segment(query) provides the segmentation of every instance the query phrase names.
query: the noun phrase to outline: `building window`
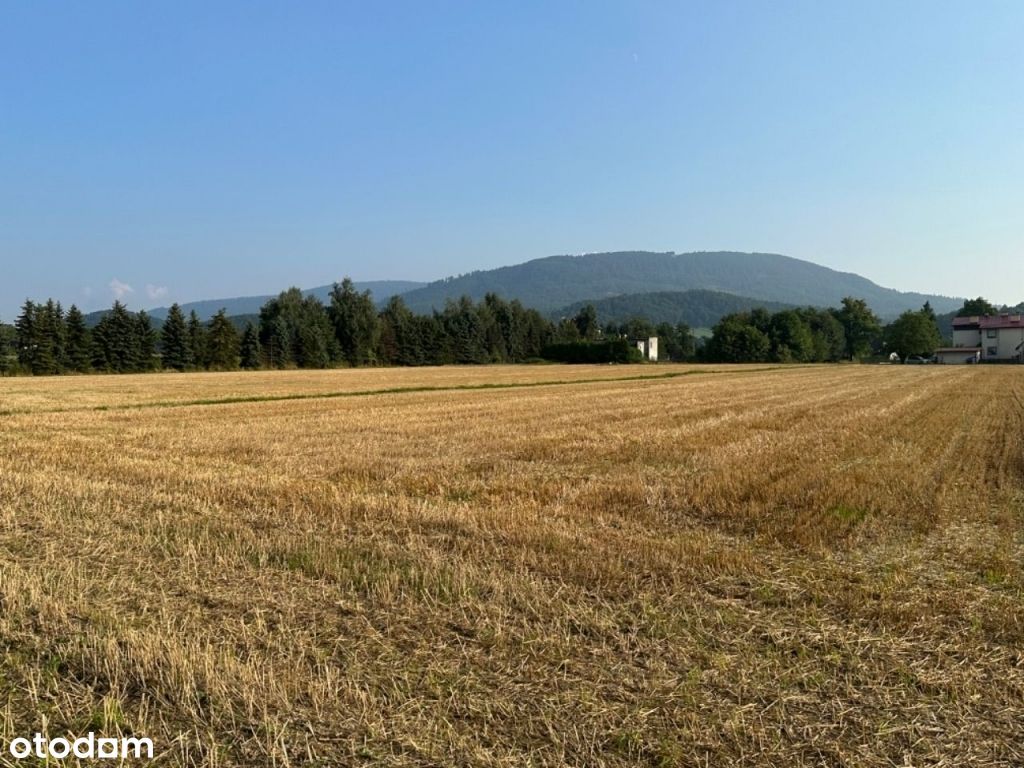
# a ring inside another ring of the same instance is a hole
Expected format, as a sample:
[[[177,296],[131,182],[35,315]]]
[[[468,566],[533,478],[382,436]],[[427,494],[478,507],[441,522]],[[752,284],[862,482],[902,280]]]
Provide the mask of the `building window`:
[[[990,356],[997,356],[998,354],[998,348],[996,347],[991,347],[991,346],[987,348],[987,355]]]
[[[989,329],[987,332],[987,338],[997,338],[997,330],[993,329]]]

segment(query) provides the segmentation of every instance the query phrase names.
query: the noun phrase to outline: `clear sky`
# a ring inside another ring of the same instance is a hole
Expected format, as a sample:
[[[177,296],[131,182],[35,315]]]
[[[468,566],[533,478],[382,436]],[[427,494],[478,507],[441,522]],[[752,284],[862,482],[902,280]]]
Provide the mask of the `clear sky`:
[[[251,0],[56,3],[0,0],[0,318],[10,321],[24,297],[53,297],[91,309],[109,305],[117,292],[134,308],[324,284],[348,274],[357,279],[427,279],[559,253],[613,250],[754,250],[779,252],[861,274],[887,286],[1017,303],[1024,297],[1024,10],[1022,2],[641,2],[262,2]]]

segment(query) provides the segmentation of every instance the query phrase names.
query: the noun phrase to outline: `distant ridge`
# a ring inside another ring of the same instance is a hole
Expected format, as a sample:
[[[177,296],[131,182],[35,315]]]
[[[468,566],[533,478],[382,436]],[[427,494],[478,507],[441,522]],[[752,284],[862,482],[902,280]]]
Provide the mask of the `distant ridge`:
[[[577,302],[551,314],[552,319],[556,320],[574,315],[587,304],[594,305],[600,324],[611,323],[620,324],[636,317],[643,318],[655,324],[666,322],[675,325],[684,322],[692,328],[711,328],[725,315],[761,308],[773,313],[793,308],[793,305],[750,298],[716,291],[693,290],[681,292],[657,292],[625,295],[592,301]]]
[[[359,291],[370,290],[378,306],[400,294],[413,312],[425,313],[442,309],[446,301],[466,295],[477,301],[492,292],[548,314],[559,311],[574,304],[640,294],[682,293],[700,291],[726,294],[779,305],[834,307],[846,296],[862,298],[882,317],[889,320],[905,310],[920,308],[927,300],[939,315],[960,308],[962,298],[889,290],[857,274],[841,272],[809,262],[777,254],[729,252],[664,253],[637,251],[544,257],[511,266],[473,272],[428,283],[396,280],[355,283]],[[205,321],[223,307],[229,316],[254,315],[273,294],[187,302],[181,305],[186,314],[194,310]],[[326,301],[332,285],[324,285],[303,291]],[[158,322],[167,316],[167,306],[147,311]],[[105,314],[101,311],[85,316],[92,325]]]
[[[506,267],[447,278],[406,293],[403,297],[413,311],[424,312],[442,308],[446,300],[466,295],[479,301],[489,291],[549,313],[579,301],[596,300],[620,295],[671,291],[709,290],[791,305],[836,306],[845,295],[863,298],[879,314],[887,318],[930,302],[938,313],[961,307],[962,299],[917,293],[905,293],[880,286],[859,275],[841,272],[809,262],[777,254],[728,252],[662,253],[635,251],[553,256]]]

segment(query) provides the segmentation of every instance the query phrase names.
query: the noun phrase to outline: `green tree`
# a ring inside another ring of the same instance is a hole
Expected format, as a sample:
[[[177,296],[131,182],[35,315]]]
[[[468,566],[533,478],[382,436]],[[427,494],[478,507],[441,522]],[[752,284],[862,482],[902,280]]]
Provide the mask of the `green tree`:
[[[241,339],[240,348],[241,368],[248,370],[254,370],[260,368],[262,364],[262,352],[257,329],[250,321],[246,326]]]
[[[443,347],[440,363],[481,364],[490,362],[491,358],[488,349],[484,323],[476,307],[468,296],[463,296],[457,302],[449,300],[439,317],[442,333]]]
[[[239,365],[239,340],[237,331],[234,325],[227,317],[225,309],[220,309],[212,319],[207,333],[206,346],[206,355],[208,368],[224,371],[237,369]]]
[[[669,323],[665,322],[658,325],[655,330],[657,336],[659,340],[659,356],[663,359],[679,362],[692,359],[695,355],[696,347],[696,340],[689,326],[685,323],[679,323],[674,326]]]
[[[350,278],[346,277],[341,284],[334,284],[330,297],[330,302],[327,312],[332,325],[341,357],[351,365],[361,365],[373,362],[379,331],[378,316],[370,292],[359,293]]]
[[[647,339],[655,335],[656,331],[655,326],[644,317],[634,316],[620,326],[620,333],[632,340]]]
[[[260,310],[260,340],[271,368],[282,368],[294,365],[304,368],[324,368],[337,357],[337,344],[328,314],[319,300],[312,296],[304,297],[299,289],[293,287],[267,302]]]
[[[15,323],[15,345],[19,363],[24,370],[35,375],[46,375],[60,372],[55,348],[58,322],[57,307],[52,301],[43,306],[28,299],[22,307],[22,311]]]
[[[130,372],[137,369],[141,355],[139,340],[139,325],[136,319],[119,300],[115,302],[110,311],[105,314],[93,330],[92,334],[93,350],[93,366],[98,369],[118,373]]]
[[[41,310],[40,326],[42,334],[42,340],[41,347],[46,374],[59,374],[63,372],[66,359],[66,324],[63,310],[59,302],[49,299]]]
[[[157,332],[153,329],[151,319],[145,311],[140,311],[135,315],[136,333],[135,349],[136,355],[134,370],[141,372],[150,371],[156,367],[156,351],[158,336]]]
[[[14,351],[15,330],[13,326],[0,323],[0,375],[5,375],[13,370],[17,362],[17,357]]]
[[[586,341],[595,341],[600,335],[600,328],[597,313],[595,307],[591,304],[585,304],[573,318],[572,321],[576,327],[579,335],[579,339]]]
[[[846,341],[846,355],[850,360],[855,360],[870,354],[873,346],[880,336],[881,330],[881,324],[878,318],[867,305],[864,300],[847,297],[842,300],[842,307],[835,312],[835,317],[843,327]]]
[[[189,330],[183,313],[178,303],[173,303],[169,310],[161,331],[161,348],[162,364],[164,368],[182,371],[188,369],[191,358]]]
[[[201,369],[208,367],[207,340],[207,332],[194,309],[190,313],[187,325],[188,355],[188,362],[191,366]]]
[[[813,337],[809,326],[798,311],[792,310],[786,310],[774,314],[769,321],[769,335],[773,360],[780,362],[807,362],[814,359],[814,348]]]
[[[966,317],[992,315],[996,315],[1000,312],[994,305],[982,297],[976,297],[978,298],[965,300],[962,308],[957,313],[957,317]]]
[[[919,311],[906,311],[885,329],[884,338],[886,349],[895,352],[904,359],[910,356],[932,356],[941,343],[941,336],[933,313],[929,313],[925,308]]]
[[[842,325],[831,311],[807,308],[800,311],[801,315],[811,331],[813,352],[810,359],[816,362],[836,362],[844,358],[846,350],[845,332]]]
[[[557,343],[572,343],[580,341],[579,329],[572,318],[562,318],[558,323],[555,329],[555,339]]]
[[[423,325],[408,308],[401,296],[392,296],[379,316],[380,331],[378,339],[378,357],[384,363],[396,365],[423,365],[430,362],[423,335]]]
[[[89,371],[92,357],[90,331],[86,325],[84,317],[80,310],[73,304],[69,309],[66,316],[66,344],[65,348],[66,368],[75,372],[84,373]]]
[[[724,317],[713,329],[713,333],[704,350],[706,359],[711,362],[748,363],[768,361],[771,353],[771,341],[768,335],[752,324],[751,314],[742,313]]]

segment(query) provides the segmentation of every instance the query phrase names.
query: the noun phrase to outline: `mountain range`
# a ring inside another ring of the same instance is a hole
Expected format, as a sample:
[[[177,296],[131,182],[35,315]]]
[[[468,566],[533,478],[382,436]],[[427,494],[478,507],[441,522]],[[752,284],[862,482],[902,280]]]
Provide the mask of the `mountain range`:
[[[836,306],[846,296],[862,298],[882,317],[893,317],[905,310],[919,308],[928,300],[938,313],[961,307],[961,299],[917,293],[905,293],[884,287],[856,274],[840,272],[810,262],[776,254],[727,252],[665,253],[643,252],[614,252],[541,258],[513,266],[477,272],[437,281],[402,295],[409,307],[418,313],[441,307],[446,299],[467,295],[477,300],[492,291],[508,299],[517,299],[540,311],[551,312],[576,302],[599,300],[619,295],[671,291],[710,290],[766,301],[795,305]]]
[[[443,308],[446,301],[466,295],[478,301],[491,292],[554,316],[589,302],[604,308],[603,320],[627,313],[706,326],[725,313],[760,306],[836,306],[846,295],[864,299],[882,318],[891,319],[904,310],[920,308],[927,300],[939,314],[959,309],[963,299],[884,288],[857,274],[837,271],[814,263],[777,254],[728,252],[700,252],[688,253],[632,251],[544,257],[511,266],[473,272],[428,283],[409,281],[380,281],[356,283],[358,290],[369,290],[379,306],[395,295],[401,295],[411,310],[424,313]],[[270,298],[270,294],[193,302],[181,305],[186,314],[194,309],[204,321],[223,307],[229,315],[253,315]],[[326,301],[331,285],[309,289],[304,292]],[[149,312],[157,322],[166,317],[167,307],[158,307]],[[90,319],[97,320],[103,313],[93,313]]]

